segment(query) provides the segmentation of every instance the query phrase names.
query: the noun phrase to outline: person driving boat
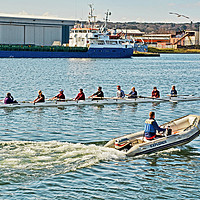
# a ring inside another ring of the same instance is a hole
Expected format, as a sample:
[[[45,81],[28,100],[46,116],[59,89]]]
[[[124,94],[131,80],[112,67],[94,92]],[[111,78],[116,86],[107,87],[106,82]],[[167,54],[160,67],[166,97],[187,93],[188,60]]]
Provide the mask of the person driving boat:
[[[160,128],[157,123],[155,119],[155,112],[150,112],[149,115],[149,120],[148,118],[145,122],[144,134],[146,139],[148,140],[152,140],[158,137],[160,137],[160,135],[156,135],[156,129],[159,132],[166,131],[166,129],[164,128]]]

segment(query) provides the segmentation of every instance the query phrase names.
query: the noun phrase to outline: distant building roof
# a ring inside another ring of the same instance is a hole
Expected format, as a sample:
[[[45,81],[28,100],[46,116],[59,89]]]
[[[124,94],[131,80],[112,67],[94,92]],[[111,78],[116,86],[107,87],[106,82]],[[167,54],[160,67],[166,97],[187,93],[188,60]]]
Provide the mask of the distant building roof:
[[[75,20],[63,18],[56,17],[50,16],[42,16],[28,15],[12,14],[0,13],[0,22],[3,23],[37,23],[37,24],[39,23],[44,24],[42,23],[49,24],[58,24],[60,25],[65,24],[69,24],[74,25],[75,21]]]

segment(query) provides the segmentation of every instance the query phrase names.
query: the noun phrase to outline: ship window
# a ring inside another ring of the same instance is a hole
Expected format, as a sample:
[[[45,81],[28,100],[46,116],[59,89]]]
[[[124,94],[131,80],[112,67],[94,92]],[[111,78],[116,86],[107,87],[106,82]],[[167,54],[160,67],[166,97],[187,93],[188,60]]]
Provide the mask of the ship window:
[[[112,50],[112,52],[116,52],[116,50]]]

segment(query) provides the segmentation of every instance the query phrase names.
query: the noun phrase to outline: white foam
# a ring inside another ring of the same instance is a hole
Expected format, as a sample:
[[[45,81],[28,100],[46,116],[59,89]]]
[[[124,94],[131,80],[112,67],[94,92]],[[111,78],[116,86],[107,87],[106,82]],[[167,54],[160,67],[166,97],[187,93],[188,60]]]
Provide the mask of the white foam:
[[[49,170],[50,174],[61,173],[65,172],[74,171],[80,168],[88,167],[96,164],[102,161],[107,161],[123,159],[126,157],[124,153],[113,149],[107,148],[100,146],[93,145],[76,144],[53,141],[47,142],[31,142],[23,141],[25,142],[17,141],[13,141],[9,142],[0,142],[0,157],[2,158],[0,161],[0,169],[10,169],[14,170],[13,173],[17,170],[31,170],[32,173],[38,173],[38,171],[48,173],[46,170]]]

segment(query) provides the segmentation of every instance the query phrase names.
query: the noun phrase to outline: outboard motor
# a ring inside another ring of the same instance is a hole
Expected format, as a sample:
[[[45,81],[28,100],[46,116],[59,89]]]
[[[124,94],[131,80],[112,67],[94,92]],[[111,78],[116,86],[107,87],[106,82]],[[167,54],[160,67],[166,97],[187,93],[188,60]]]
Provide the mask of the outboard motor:
[[[169,125],[167,131],[167,136],[172,134],[172,130]]]
[[[131,143],[128,138],[123,138],[119,139],[116,139],[115,142],[115,149],[119,150],[123,150],[127,151],[132,147]]]

